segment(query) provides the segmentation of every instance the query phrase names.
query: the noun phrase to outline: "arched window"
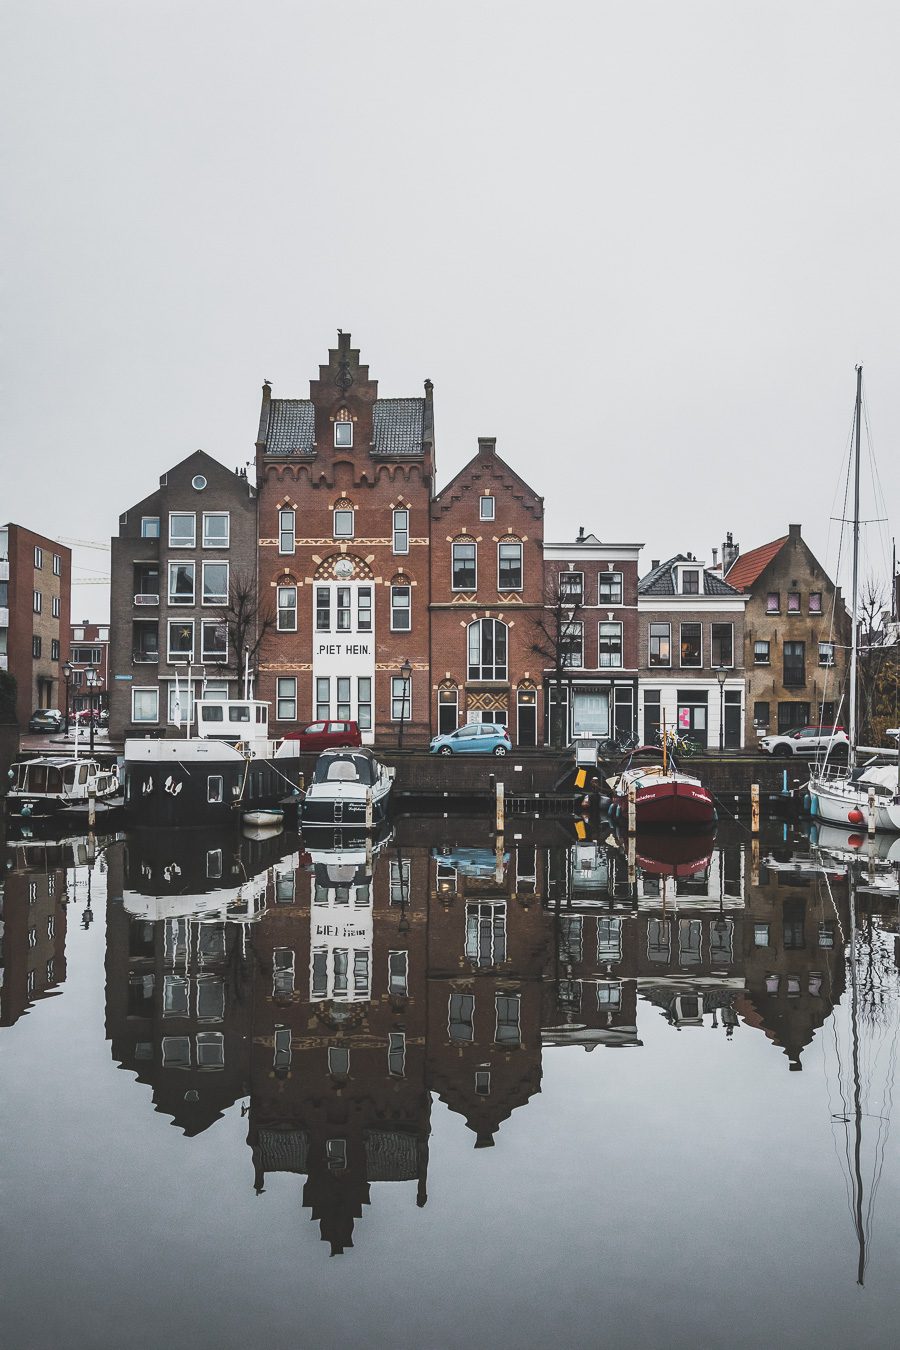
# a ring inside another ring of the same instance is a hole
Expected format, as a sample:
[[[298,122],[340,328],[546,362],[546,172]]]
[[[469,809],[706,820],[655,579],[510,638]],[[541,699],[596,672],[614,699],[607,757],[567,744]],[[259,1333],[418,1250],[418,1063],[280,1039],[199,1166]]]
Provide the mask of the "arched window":
[[[468,625],[468,680],[506,680],[508,676],[507,654],[508,648],[507,625],[499,620],[484,618]]]

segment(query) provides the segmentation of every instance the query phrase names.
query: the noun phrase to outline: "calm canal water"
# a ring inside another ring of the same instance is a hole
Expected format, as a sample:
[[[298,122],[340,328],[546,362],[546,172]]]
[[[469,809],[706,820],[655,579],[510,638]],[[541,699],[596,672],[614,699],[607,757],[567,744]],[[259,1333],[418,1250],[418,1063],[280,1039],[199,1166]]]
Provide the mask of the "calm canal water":
[[[0,1040],[2,1342],[12,1350],[263,1346],[424,1346],[860,1347],[896,1345],[900,1298],[900,1137],[892,1122],[900,1008],[895,940],[897,903],[888,864],[848,868],[792,827],[769,825],[755,854],[743,828],[722,829],[712,842],[639,839],[633,865],[616,841],[578,843],[561,823],[537,822],[497,849],[483,822],[402,820],[376,850],[311,846],[289,835],[253,840],[194,832],[103,840],[94,857],[84,841],[6,847]]]

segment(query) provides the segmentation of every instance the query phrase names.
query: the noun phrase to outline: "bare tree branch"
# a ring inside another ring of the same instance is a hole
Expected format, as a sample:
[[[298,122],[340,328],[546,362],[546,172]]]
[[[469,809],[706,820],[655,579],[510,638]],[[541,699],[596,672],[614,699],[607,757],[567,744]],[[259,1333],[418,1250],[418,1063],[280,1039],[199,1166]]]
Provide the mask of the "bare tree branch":
[[[234,573],[230,581],[228,601],[218,612],[220,620],[227,627],[228,641],[228,662],[221,667],[239,678],[243,675],[245,656],[248,652],[251,669],[255,667],[257,655],[266,634],[275,627],[275,616],[270,600],[265,603],[261,600],[256,579],[253,573]]]

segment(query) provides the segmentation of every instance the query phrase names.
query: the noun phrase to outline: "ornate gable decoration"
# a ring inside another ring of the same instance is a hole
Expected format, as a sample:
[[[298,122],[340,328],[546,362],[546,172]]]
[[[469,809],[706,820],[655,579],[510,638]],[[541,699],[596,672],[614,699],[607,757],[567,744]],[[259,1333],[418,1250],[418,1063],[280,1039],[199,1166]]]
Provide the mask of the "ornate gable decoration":
[[[313,581],[374,581],[374,576],[367,562],[357,555],[350,553],[337,553],[323,559],[319,564],[313,576]]]

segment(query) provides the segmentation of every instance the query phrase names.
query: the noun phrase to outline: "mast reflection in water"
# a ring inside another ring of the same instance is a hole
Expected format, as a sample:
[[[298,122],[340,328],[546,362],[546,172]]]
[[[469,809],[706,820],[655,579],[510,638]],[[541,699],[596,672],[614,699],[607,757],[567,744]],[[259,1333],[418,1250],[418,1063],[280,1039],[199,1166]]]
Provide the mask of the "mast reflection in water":
[[[735,826],[701,840],[667,837],[576,841],[555,821],[536,821],[530,834],[497,843],[480,822],[402,820],[375,840],[329,837],[309,849],[293,834],[250,839],[222,833],[175,832],[100,841],[94,860],[83,842],[8,850],[4,897],[3,1036],[48,989],[65,993],[66,945],[72,946],[71,905],[96,910],[87,882],[102,866],[106,882],[105,1015],[113,1062],[133,1074],[135,1087],[190,1140],[222,1127],[223,1116],[244,1120],[248,1188],[279,1221],[268,1192],[291,1185],[332,1255],[352,1249],[365,1208],[376,1202],[380,1183],[392,1183],[404,1213],[427,1205],[429,1165],[446,1167],[447,1133],[433,1134],[438,1101],[481,1151],[495,1145],[533,1113],[541,1149],[572,1109],[571,1091],[601,1074],[648,1128],[658,1107],[659,1045],[685,1066],[708,1051],[703,1029],[753,1074],[769,1046],[798,1072],[812,1043],[832,1101],[831,1125],[844,1168],[862,1283],[871,1248],[875,1196],[885,1163],[897,1037],[896,888],[868,883],[835,848],[780,829],[759,847]],[[830,1214],[837,1194],[823,1158],[817,1207]],[[42,1012],[48,1035],[66,1007],[65,996]],[[630,1055],[586,1061],[577,1051],[626,1048]],[[641,1065],[652,1043],[654,1071],[640,1099]],[[553,1067],[552,1099],[537,1106],[545,1072]],[[728,1148],[738,1149],[743,1122],[734,1118]],[[835,1017],[850,975],[847,1016]],[[570,1184],[582,1185],[576,1158]]]

